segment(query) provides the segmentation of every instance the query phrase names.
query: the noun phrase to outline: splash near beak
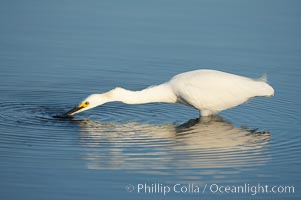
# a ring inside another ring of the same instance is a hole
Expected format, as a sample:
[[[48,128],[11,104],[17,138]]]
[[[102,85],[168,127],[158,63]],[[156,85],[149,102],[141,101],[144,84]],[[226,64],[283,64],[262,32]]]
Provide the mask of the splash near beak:
[[[87,107],[89,105],[86,103],[82,103],[78,105],[62,115],[63,116],[70,117],[72,116],[82,109]]]

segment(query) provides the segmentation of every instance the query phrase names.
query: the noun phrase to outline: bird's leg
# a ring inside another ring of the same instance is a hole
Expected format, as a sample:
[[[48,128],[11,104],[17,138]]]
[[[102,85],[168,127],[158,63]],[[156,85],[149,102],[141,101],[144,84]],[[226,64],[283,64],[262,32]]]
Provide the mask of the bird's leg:
[[[201,110],[200,112],[200,116],[206,117],[209,116],[210,116],[214,113],[212,111],[208,110]]]

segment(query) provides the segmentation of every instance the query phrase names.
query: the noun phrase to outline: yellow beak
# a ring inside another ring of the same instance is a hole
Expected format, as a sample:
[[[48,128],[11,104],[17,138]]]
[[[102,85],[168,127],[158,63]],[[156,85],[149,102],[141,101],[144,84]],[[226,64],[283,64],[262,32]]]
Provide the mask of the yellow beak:
[[[76,112],[84,108],[88,107],[88,104],[84,103],[80,103],[82,104],[79,104],[67,112],[62,115],[62,116],[69,117],[75,114],[75,112]]]

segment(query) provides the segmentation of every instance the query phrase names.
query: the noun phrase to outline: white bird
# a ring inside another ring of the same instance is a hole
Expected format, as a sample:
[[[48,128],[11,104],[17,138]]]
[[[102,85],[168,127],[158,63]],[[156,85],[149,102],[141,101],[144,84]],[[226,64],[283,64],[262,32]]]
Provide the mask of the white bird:
[[[213,115],[221,111],[234,107],[243,103],[254,97],[261,96],[265,96],[269,97],[274,95],[274,89],[267,83],[266,76],[264,76],[258,79],[254,79],[237,75],[219,71],[203,69],[182,73],[175,76],[167,82],[154,86],[149,87],[140,91],[133,91],[118,87],[102,94],[92,94],[74,108],[64,114],[63,117],[73,116],[75,114],[109,102],[118,101],[128,104],[141,104],[157,102],[174,103],[178,103],[193,107],[199,111],[201,116],[208,116]]]

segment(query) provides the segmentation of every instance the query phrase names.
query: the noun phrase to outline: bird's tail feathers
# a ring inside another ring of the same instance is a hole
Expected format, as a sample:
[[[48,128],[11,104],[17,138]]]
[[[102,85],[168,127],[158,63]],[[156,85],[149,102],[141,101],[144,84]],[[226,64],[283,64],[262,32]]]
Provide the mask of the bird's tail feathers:
[[[267,73],[264,73],[261,77],[257,79],[259,81],[266,82],[267,84],[268,80]]]

